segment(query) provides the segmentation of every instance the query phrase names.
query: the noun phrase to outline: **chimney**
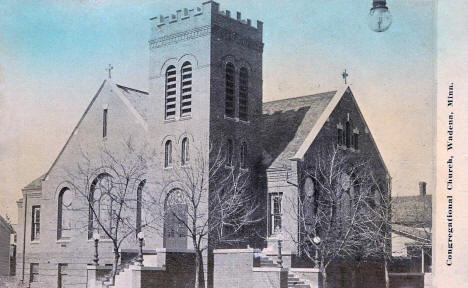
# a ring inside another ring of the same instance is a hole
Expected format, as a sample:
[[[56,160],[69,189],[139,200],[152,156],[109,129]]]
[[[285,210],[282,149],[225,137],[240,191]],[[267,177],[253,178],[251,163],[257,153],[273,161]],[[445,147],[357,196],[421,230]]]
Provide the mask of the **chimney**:
[[[420,196],[426,196],[426,182],[422,181],[420,182],[419,183],[419,188]]]

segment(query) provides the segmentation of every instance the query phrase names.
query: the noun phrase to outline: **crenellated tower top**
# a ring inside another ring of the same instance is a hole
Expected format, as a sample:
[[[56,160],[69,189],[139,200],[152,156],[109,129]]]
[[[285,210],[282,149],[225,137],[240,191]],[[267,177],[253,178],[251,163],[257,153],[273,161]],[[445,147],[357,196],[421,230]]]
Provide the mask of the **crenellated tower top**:
[[[177,10],[175,14],[167,15],[161,15],[151,18],[154,24],[153,28],[159,28],[165,25],[169,25],[190,19],[208,14],[215,15],[219,15],[229,19],[257,30],[261,33],[263,29],[263,22],[258,20],[256,27],[252,26],[252,22],[251,19],[242,19],[242,15],[240,11],[236,13],[236,18],[232,18],[231,11],[227,10],[219,10],[219,3],[212,1],[203,2],[201,7],[196,7],[191,9],[185,8]]]

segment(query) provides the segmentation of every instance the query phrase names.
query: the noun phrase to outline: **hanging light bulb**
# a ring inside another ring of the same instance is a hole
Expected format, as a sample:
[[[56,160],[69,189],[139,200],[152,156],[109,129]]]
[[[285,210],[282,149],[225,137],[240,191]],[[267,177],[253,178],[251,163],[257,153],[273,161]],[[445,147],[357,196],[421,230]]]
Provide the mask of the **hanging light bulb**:
[[[368,21],[369,28],[376,32],[384,32],[389,28],[392,23],[392,17],[386,5],[386,0],[373,0],[373,7],[370,9]]]

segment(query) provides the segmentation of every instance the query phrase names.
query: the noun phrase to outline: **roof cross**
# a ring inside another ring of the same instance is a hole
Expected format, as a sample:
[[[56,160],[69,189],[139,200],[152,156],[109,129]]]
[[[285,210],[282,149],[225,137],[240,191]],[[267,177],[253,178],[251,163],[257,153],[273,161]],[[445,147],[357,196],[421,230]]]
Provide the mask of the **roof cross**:
[[[104,70],[108,71],[108,78],[111,79],[111,71],[115,68],[110,64],[107,66],[109,67]]]
[[[346,68],[342,74],[342,76],[344,80],[345,84],[347,84],[347,78],[349,75],[346,70]]]

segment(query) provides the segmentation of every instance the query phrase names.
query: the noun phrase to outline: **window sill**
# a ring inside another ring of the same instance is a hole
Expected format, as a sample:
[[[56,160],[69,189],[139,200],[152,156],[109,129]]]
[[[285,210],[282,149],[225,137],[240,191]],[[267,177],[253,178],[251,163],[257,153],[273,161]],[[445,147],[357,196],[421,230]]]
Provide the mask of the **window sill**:
[[[226,115],[224,115],[224,119],[227,120],[233,121],[235,122],[239,122],[239,119],[235,117],[231,117]]]
[[[164,167],[163,170],[172,170],[173,168],[173,166],[166,166],[168,167]]]
[[[106,238],[104,239],[99,239],[99,243],[111,243],[112,241],[112,239]],[[92,239],[89,239],[86,241],[90,242],[94,242],[96,240]]]
[[[174,118],[170,118],[172,119],[164,119],[164,123],[170,123],[175,122],[178,120]]]
[[[352,147],[349,147],[349,148],[344,145],[338,144],[337,143],[337,148],[344,150],[347,150],[351,152],[358,153],[361,151],[359,149],[357,150]]]
[[[191,114],[190,116],[184,116],[179,118],[180,122],[181,121],[191,120],[192,118]]]
[[[243,120],[239,119],[238,122],[245,124],[250,124],[250,121],[248,120]]]
[[[69,237],[65,238],[63,238],[56,240],[56,243],[67,243],[71,242],[71,238]]]
[[[29,243],[32,244],[40,244],[40,240],[33,240]]]

